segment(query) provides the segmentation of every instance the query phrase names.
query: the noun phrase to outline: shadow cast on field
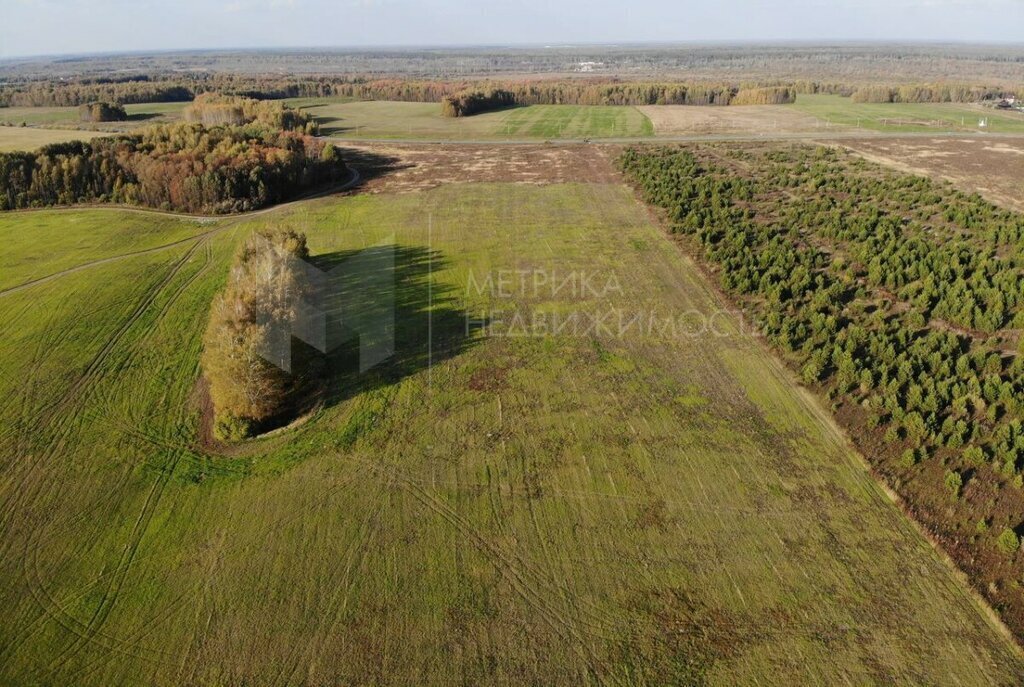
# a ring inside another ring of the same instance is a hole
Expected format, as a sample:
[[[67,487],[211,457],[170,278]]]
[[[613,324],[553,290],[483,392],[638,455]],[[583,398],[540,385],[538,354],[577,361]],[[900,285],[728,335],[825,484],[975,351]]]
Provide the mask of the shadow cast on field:
[[[392,173],[416,166],[393,155],[383,154],[366,149],[348,147],[334,143],[335,147],[342,158],[347,164],[358,170],[360,177],[358,182],[347,190],[357,191],[369,182]]]
[[[340,251],[312,257],[313,264],[328,275],[323,303],[328,317],[328,339],[331,343],[326,356],[326,384],[323,401],[326,406],[334,405],[364,392],[393,384],[461,353],[473,345],[474,341],[467,333],[467,313],[456,305],[455,289],[434,279],[432,274],[447,267],[447,260],[440,252],[420,246],[383,245],[358,251]]]

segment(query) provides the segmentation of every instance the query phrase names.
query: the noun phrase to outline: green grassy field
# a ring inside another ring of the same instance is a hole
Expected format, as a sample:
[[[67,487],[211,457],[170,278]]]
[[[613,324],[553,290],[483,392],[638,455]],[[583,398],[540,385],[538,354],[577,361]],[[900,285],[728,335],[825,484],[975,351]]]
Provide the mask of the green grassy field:
[[[794,107],[833,126],[854,127],[876,131],[899,133],[957,131],[986,131],[994,133],[1024,133],[1024,115],[970,105],[944,104],[893,103],[889,104],[857,103],[848,98],[830,95],[800,95]],[[978,125],[981,119],[987,119],[987,126],[981,129]]]
[[[0,152],[6,152],[22,150],[33,150],[42,146],[51,144],[74,140],[87,140],[101,134],[97,132],[75,130],[47,129],[32,127],[16,127],[0,126]]]
[[[417,193],[325,198],[246,220],[207,225],[192,241],[173,243],[197,229],[191,223],[95,210],[0,216],[9,286],[111,255],[111,245],[167,247],[97,264],[0,295],[0,318],[6,325],[0,364],[0,683],[82,685],[559,684],[1020,684],[1024,665],[944,563],[883,494],[815,403],[741,326],[625,187],[592,185],[455,184]],[[359,249],[394,250],[396,279],[396,356],[366,376],[337,372],[324,408],[301,426],[219,455],[196,443],[199,419],[195,394],[201,336],[211,298],[223,285],[234,248],[252,231],[268,225],[305,230],[320,266],[338,265]],[[588,323],[609,313],[657,321],[685,315],[686,327],[617,329],[617,316],[595,329]],[[515,313],[541,324],[582,314],[582,328],[529,336]],[[694,324],[715,314],[712,334],[694,335]],[[508,284],[506,270],[527,270],[527,285]],[[65,248],[37,249],[32,235],[51,245],[63,234]],[[487,329],[467,329],[467,318],[490,320]]]
[[[3,215],[5,252],[0,257],[0,291],[83,265],[156,248],[171,243],[184,241],[210,230],[210,224],[204,220],[182,219],[129,210],[85,210],[68,214],[55,223],[52,212],[20,212]]]
[[[30,126],[75,127],[81,125],[78,107],[9,107],[0,109],[0,121],[19,125],[23,122]],[[179,118],[182,110],[189,102],[128,104],[124,106],[129,117],[128,121],[88,124],[89,128],[101,130],[108,129],[123,129],[141,125],[171,121]]]
[[[346,101],[298,99],[287,102],[306,108],[320,122],[322,135],[356,138],[400,139],[404,138],[469,139],[491,140],[506,138],[536,138],[540,139],[622,137],[651,136],[654,130],[649,120],[634,107],[552,105],[529,106],[459,118],[442,117],[439,104],[378,101]]]
[[[18,107],[0,108],[0,123],[9,124],[0,126],[0,152],[20,150],[32,150],[48,144],[76,140],[87,140],[103,132],[114,132],[125,131],[149,125],[174,121],[180,117],[180,112],[189,103],[175,102],[170,103],[131,104],[124,106],[129,115],[128,121],[86,124],[80,123],[78,107]]]

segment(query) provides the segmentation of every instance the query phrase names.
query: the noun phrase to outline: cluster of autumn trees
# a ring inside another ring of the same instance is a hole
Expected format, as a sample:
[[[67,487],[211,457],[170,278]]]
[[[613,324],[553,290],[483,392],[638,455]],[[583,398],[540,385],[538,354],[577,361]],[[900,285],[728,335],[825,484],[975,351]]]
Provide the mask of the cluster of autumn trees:
[[[209,128],[196,124],[185,123],[148,128],[137,134],[49,145],[33,152],[0,153],[0,210],[91,202],[125,203],[186,212],[224,213],[251,210],[288,199],[316,185],[341,178],[346,172],[344,161],[332,145],[302,133],[269,128],[257,123]]]
[[[473,90],[461,92],[444,97],[442,101],[442,116],[457,117],[470,116],[478,113],[502,109],[515,105],[515,96],[511,92],[500,89],[492,89],[488,91]]]
[[[123,106],[117,103],[103,102],[95,102],[84,104],[79,106],[79,111],[80,121],[89,123],[100,122],[125,121],[128,117],[126,112]]]
[[[740,89],[730,101],[729,105],[770,105],[791,104],[796,101],[797,93],[796,88],[785,86]]]
[[[231,270],[226,288],[213,302],[209,322],[205,333],[202,365],[214,411],[213,433],[219,440],[238,441],[265,430],[272,424],[286,422],[288,413],[301,405],[301,398],[315,381],[322,360],[311,350],[291,346],[291,336],[300,314],[300,305],[312,290],[301,264],[309,255],[305,235],[288,230],[272,230],[254,234],[242,247]]]
[[[188,122],[198,123],[208,127],[215,126],[236,126],[255,122],[271,129],[299,131],[309,135],[316,135],[319,127],[307,113],[287,107],[283,103],[275,101],[262,101],[247,97],[227,96],[210,93],[205,93],[196,96],[195,100],[183,110],[183,119]]]
[[[914,506],[937,502],[938,526],[952,538],[976,541],[967,566],[994,559],[996,567],[1010,565],[1000,553],[1012,555],[1019,526],[1024,482],[1024,354],[1009,347],[1024,324],[1024,217],[921,177],[895,175],[832,149],[731,149],[710,153],[702,148],[628,149],[620,162],[648,201],[665,209],[675,231],[689,237],[719,273],[722,285],[754,316],[763,332],[810,384],[819,386],[843,413],[855,437],[869,448],[864,452]],[[979,484],[971,494],[995,494],[970,503],[964,493],[974,481]]]

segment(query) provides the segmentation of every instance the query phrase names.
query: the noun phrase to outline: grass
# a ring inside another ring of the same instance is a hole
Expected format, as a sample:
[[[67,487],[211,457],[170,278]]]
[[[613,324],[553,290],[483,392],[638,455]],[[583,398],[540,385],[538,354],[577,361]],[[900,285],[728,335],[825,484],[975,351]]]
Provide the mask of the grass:
[[[38,280],[71,268],[135,252],[149,250],[168,244],[185,240],[209,230],[205,222],[124,210],[81,210],[63,215],[50,212],[20,212],[6,214],[3,219],[5,252],[0,257],[0,291],[31,281]]]
[[[623,187],[591,185],[454,184],[419,193],[320,199],[245,221],[223,220],[193,240],[99,264],[0,297],[0,317],[8,326],[0,359],[0,682],[52,684],[481,684],[1018,683],[1024,666],[936,554],[881,492],[822,413],[730,313],[715,317],[716,337],[674,335],[661,328],[518,336],[517,316],[618,313],[697,320],[723,309],[714,292]],[[321,265],[341,265],[367,246],[395,247],[397,355],[367,376],[337,373],[326,406],[302,426],[219,455],[199,447],[194,387],[208,303],[223,284],[233,251],[248,232],[269,224],[305,230]],[[145,230],[121,226],[142,217],[91,210],[32,215],[45,237],[64,230],[68,246],[54,264],[39,265],[23,215],[0,216],[0,238],[14,246],[5,266],[24,279],[110,253],[106,247]],[[526,283],[501,281],[507,270],[527,270]],[[193,229],[170,222],[166,242]],[[466,328],[467,318],[490,320],[485,330]]]
[[[80,120],[78,107],[16,107],[0,108],[0,121],[9,122],[19,126],[22,122],[30,126],[73,127],[82,126],[102,130],[109,128],[122,129],[142,124],[160,123],[177,119],[188,102],[128,104],[124,106],[129,118],[126,122],[99,123],[84,125]]]
[[[80,123],[78,107],[12,107],[0,108],[0,134],[0,152],[23,150],[34,150],[47,144],[76,140],[87,140],[103,132],[114,132],[127,131],[144,126],[178,120],[182,109],[189,103],[183,102],[124,105],[129,117],[128,121],[88,124]]]
[[[1024,115],[1012,113],[1002,113],[996,110],[972,105],[899,103],[883,104],[853,102],[850,98],[830,95],[799,95],[794,108],[816,117],[833,126],[852,127],[885,132],[921,133],[951,131],[986,131],[994,133],[1024,133]],[[989,125],[981,130],[978,125],[980,119],[987,119]]]
[[[307,109],[319,120],[322,134],[352,138],[400,139],[405,138],[433,138],[445,140],[466,139],[492,140],[506,138],[527,138],[548,139],[594,137],[633,137],[654,135],[650,121],[634,107],[551,105],[542,105],[514,108],[462,118],[442,117],[439,104],[378,101],[348,101],[297,99],[294,103]]]
[[[87,140],[101,134],[91,131],[46,129],[33,127],[18,127],[0,126],[0,152],[5,152],[36,149],[45,145],[75,140]]]

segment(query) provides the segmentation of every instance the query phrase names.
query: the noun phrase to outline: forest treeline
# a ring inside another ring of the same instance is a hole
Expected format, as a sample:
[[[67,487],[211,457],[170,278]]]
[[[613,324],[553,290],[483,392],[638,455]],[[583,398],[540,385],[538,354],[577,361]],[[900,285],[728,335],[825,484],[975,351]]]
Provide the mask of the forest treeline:
[[[125,203],[185,212],[222,213],[250,210],[280,202],[314,186],[344,177],[346,166],[335,146],[300,132],[277,129],[256,121],[244,125],[206,127],[200,124],[184,123],[151,127],[136,134],[48,145],[34,152],[0,153],[0,210],[93,202]]]
[[[201,361],[213,408],[213,434],[220,441],[239,441],[264,430],[277,419],[283,423],[289,410],[300,406],[304,393],[315,380],[322,359],[314,350],[298,345],[292,347],[291,338],[303,299],[309,296],[312,288],[301,265],[309,256],[305,235],[288,230],[270,230],[254,234],[242,247],[233,264],[225,290],[213,300]]]
[[[895,90],[905,102],[969,102],[1008,95],[1003,88],[950,83],[887,88],[877,91],[848,84],[811,81],[740,81],[732,83],[707,81],[681,82],[650,82],[603,78],[492,80],[427,80],[349,76],[286,77],[233,74],[188,74],[149,79],[113,81],[99,81],[87,79],[56,82],[46,80],[13,82],[0,86],[0,106],[75,106],[89,102],[104,101],[126,104],[147,102],[188,101],[203,93],[215,93],[263,100],[296,97],[350,97],[358,99],[438,102],[461,93],[501,90],[513,93],[515,104],[638,105],[674,104],[687,105],[769,104],[787,102],[798,94],[822,93],[844,95],[860,93],[859,98],[879,98]]]
[[[830,148],[726,148],[717,150],[668,148],[627,150],[620,163],[648,201],[664,209],[674,231],[682,235],[717,269],[723,288],[734,296],[806,382],[821,389],[868,459],[952,551],[997,608],[1012,608],[1007,620],[1024,635],[1024,593],[1009,581],[1022,579],[1024,564],[1015,554],[1024,519],[1024,363],[1019,336],[1024,323],[1024,217],[921,177],[894,174]]]
[[[921,84],[917,85],[888,86],[884,85],[860,87],[851,94],[851,101],[863,103],[967,103],[999,99],[1009,95],[1016,95],[1002,88],[973,86],[962,84]]]

